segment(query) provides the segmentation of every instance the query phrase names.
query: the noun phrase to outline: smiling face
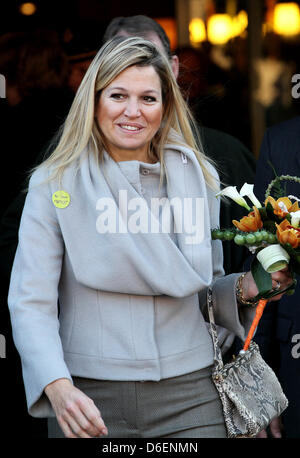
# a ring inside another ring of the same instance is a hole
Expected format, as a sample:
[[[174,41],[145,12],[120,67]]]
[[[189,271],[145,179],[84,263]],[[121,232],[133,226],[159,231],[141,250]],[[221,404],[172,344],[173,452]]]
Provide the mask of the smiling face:
[[[109,153],[115,161],[138,160],[145,162],[149,162],[149,158],[148,154],[150,142],[155,135],[159,128],[162,120],[163,112],[162,93],[160,79],[153,66],[133,66],[126,69],[117,76],[107,87],[102,90],[96,110],[95,114],[100,128],[105,139],[106,146]]]

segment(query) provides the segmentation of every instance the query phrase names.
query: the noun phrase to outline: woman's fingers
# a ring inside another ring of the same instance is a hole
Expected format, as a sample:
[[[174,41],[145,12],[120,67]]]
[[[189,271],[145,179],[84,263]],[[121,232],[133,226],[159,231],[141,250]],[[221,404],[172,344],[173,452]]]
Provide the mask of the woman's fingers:
[[[279,271],[272,274],[272,278],[273,288],[274,286],[274,281],[275,283],[275,289],[278,284],[279,281],[280,287],[279,289],[283,289],[290,285],[293,281],[292,277],[289,271],[285,272],[281,271]]]
[[[275,291],[278,290],[278,294],[270,299],[271,301],[275,301],[279,300],[283,297],[284,293],[282,294],[280,292],[290,286],[293,283],[293,279],[291,274],[289,270],[287,268],[280,271],[273,273],[272,274],[272,286]]]
[[[84,438],[89,438],[94,437],[89,434],[82,428],[81,427],[77,419],[78,418],[75,418],[71,415],[67,413],[64,415],[64,419],[73,433],[75,434],[75,437]]]
[[[98,428],[93,424],[90,421],[80,409],[80,407],[76,405],[72,405],[65,414],[64,418],[67,422],[74,433],[79,437],[85,438],[90,437],[98,437],[101,433],[101,429]]]
[[[77,388],[67,379],[58,379],[46,386],[45,391],[49,399],[56,414],[59,423],[66,437],[97,437],[108,434],[108,432],[99,410],[93,401],[87,395]]]
[[[265,438],[269,437],[267,435],[267,433],[265,429],[261,431],[254,437],[259,438]]]
[[[100,412],[92,400],[89,399],[89,401],[85,406],[84,414],[90,423],[93,429],[98,432],[98,435],[107,435],[108,433],[107,429],[103,420]]]
[[[276,301],[282,298],[283,295],[280,291],[284,290],[293,283],[293,279],[291,273],[288,268],[282,270],[274,273],[272,273],[272,289],[278,289],[278,294],[270,299],[268,300],[272,301]],[[251,273],[252,272],[247,272],[242,281],[242,288],[245,299],[253,298],[258,294],[258,290],[255,282]]]
[[[67,422],[63,418],[58,416],[57,419],[58,422],[63,432],[65,437],[68,438],[76,438],[79,437],[75,434],[74,433]]]
[[[82,395],[73,403],[68,406],[65,413],[64,418],[68,423],[73,432],[79,437],[85,438],[90,437],[98,437],[102,435],[107,435],[107,429],[102,418],[99,410],[91,399],[82,393]]]
[[[58,421],[66,437],[71,438],[77,437],[82,438],[89,438],[98,437],[101,435],[107,435],[107,428],[102,426],[103,421],[101,422],[93,421],[99,424],[97,426],[91,422],[80,410],[80,409],[75,406],[63,413],[63,416],[59,417]],[[99,418],[101,418],[99,414]]]

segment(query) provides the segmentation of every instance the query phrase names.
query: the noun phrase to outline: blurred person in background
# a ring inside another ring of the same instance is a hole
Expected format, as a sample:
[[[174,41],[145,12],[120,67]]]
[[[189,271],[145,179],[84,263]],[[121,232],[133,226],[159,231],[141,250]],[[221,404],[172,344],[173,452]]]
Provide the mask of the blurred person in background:
[[[198,109],[196,119],[203,148],[208,157],[212,158],[216,164],[220,175],[220,179],[224,186],[228,185],[237,186],[238,190],[242,187],[245,182],[254,183],[255,171],[255,159],[253,154],[236,138],[225,133],[202,125],[201,118],[201,114]],[[103,43],[114,36],[139,36],[154,42],[169,58],[175,77],[182,81],[184,79],[185,67],[182,70],[183,74],[181,77],[181,70],[180,61],[177,55],[171,52],[170,42],[163,28],[155,20],[143,15],[123,17],[117,17],[112,20],[104,33]],[[247,250],[232,243],[223,242],[224,262],[225,273],[237,272],[241,270],[244,260],[247,255]],[[231,227],[233,218],[238,220],[244,216],[242,207],[235,205],[231,205],[226,202],[221,202],[220,225],[222,228]],[[204,73],[207,67],[201,68],[201,61],[196,59],[198,63],[197,74],[200,83],[193,82],[192,89],[195,90],[195,84],[199,85],[205,77]],[[195,63],[195,52],[190,50],[189,56]],[[184,95],[188,100],[188,91],[185,91]],[[196,79],[195,71],[193,71],[193,81]]]
[[[268,33],[265,37],[263,43],[263,56],[255,59],[253,64],[256,72],[257,87],[254,92],[254,98],[263,109],[265,114],[266,128],[270,127],[292,117],[296,116],[295,107],[292,102],[290,84],[292,77],[296,70],[295,65],[284,53],[285,51],[280,36],[274,33]]]
[[[271,437],[300,438],[300,398],[299,394],[300,372],[300,277],[296,274],[297,284],[294,294],[290,296],[286,295],[278,302],[269,303],[265,309],[254,339],[259,345],[263,357],[274,370],[289,401],[289,406],[283,413],[281,419],[276,419],[272,422],[268,431]],[[296,117],[268,128],[264,136],[259,157],[254,190],[256,195],[260,201],[264,202],[266,189],[272,180],[277,176],[283,175],[300,176],[300,117]],[[300,198],[300,184],[288,180],[282,182],[281,186],[285,190],[284,195],[291,195]],[[259,437],[267,437],[267,431],[259,433]]]
[[[93,31],[88,31],[86,25],[85,28],[78,25],[73,27],[67,27],[63,35],[63,48],[68,57],[69,68],[68,77],[68,86],[75,96],[75,94],[89,66],[96,54],[99,46],[96,46],[95,43],[97,40]],[[84,28],[84,34],[82,31]]]
[[[23,385],[20,381],[21,369],[19,358],[12,341],[10,322],[6,305],[9,279],[18,236],[19,222],[25,199],[24,189],[28,172],[44,154],[46,145],[52,138],[63,121],[69,109],[73,96],[67,86],[69,70],[68,59],[61,46],[57,32],[52,30],[41,29],[33,32],[8,33],[0,37],[0,73],[4,75],[6,80],[6,98],[0,106],[1,151],[3,160],[1,187],[1,215],[6,212],[1,220],[0,253],[1,288],[0,331],[6,337],[8,373],[1,379],[8,390],[14,389],[14,399],[18,407],[18,421],[22,424],[21,433],[25,436],[46,434],[46,425],[44,421],[28,417],[24,400]],[[11,424],[16,419],[14,410],[7,406],[6,413],[6,425]]]
[[[6,176],[9,180],[9,194],[6,193],[6,184],[2,181],[1,188],[2,195],[8,196],[2,201],[1,210],[1,234],[0,241],[1,251],[7,263],[0,263],[1,275],[8,279],[10,274],[11,262],[14,255],[17,231],[25,197],[22,191],[26,185],[25,181],[29,170],[39,162],[45,153],[48,144],[64,120],[73,99],[74,93],[68,88],[69,67],[68,58],[62,48],[57,31],[52,30],[40,29],[32,32],[10,33],[0,37],[0,73],[5,74],[7,91],[6,106],[2,109],[1,124],[1,148],[5,155],[5,170]],[[15,125],[18,125],[18,135],[15,134]],[[12,208],[9,206],[13,202]]]
[[[10,199],[22,189],[27,171],[35,165],[35,161],[47,142],[51,139],[63,121],[72,100],[70,92],[67,88],[69,69],[68,59],[61,46],[58,34],[53,30],[42,29],[32,32],[10,33],[0,37],[0,72],[6,77],[6,96],[7,106],[5,112],[5,116],[1,125],[2,132],[1,141],[2,147],[9,149],[10,154],[6,156],[6,172],[10,179]],[[15,128],[18,124],[18,135],[15,135]]]

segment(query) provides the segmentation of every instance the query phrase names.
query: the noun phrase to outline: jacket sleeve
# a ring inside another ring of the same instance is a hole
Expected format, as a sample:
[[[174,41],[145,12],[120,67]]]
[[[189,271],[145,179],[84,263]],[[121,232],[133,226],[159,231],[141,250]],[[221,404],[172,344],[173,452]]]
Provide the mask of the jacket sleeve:
[[[72,380],[64,359],[62,346],[59,334],[58,307],[58,288],[64,250],[64,245],[56,217],[55,208],[51,201],[50,185],[44,182],[44,172],[39,168],[31,178],[19,229],[19,240],[12,271],[8,298],[14,342],[20,354],[28,409],[31,415],[40,417],[54,416],[54,412],[43,390],[47,384],[59,378],[67,378]]]
[[[212,290],[213,294],[214,316],[216,324],[235,334],[243,340],[246,338],[255,314],[255,308],[249,307],[245,307],[238,305],[235,291],[236,287],[236,283],[241,273],[235,273],[224,276],[222,242],[219,240],[212,240],[213,274],[213,286]],[[215,197],[215,192],[209,190],[208,195],[211,228],[219,227],[220,200]],[[204,316],[208,321],[206,294],[206,289],[199,293],[200,307]]]

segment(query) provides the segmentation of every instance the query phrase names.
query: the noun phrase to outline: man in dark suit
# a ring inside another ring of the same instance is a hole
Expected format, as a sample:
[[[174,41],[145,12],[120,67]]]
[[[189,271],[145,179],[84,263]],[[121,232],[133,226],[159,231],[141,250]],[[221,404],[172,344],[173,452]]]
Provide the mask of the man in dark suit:
[[[28,416],[21,373],[20,359],[13,342],[7,303],[7,294],[9,278],[18,239],[18,229],[26,194],[21,191],[26,185],[24,181],[30,169],[35,165],[37,158],[45,144],[52,138],[68,112],[73,97],[67,86],[68,66],[67,57],[61,47],[58,34],[54,30],[41,30],[6,34],[0,36],[0,73],[4,74],[6,79],[6,99],[1,99],[0,108],[0,127],[2,163],[0,215],[6,210],[12,200],[15,199],[1,228],[0,245],[0,334],[6,338],[6,358],[0,358],[1,386],[2,393],[9,393],[1,404],[2,418],[6,418],[2,426],[2,435],[6,437],[6,432],[12,431],[11,426],[16,417],[16,412],[9,399],[13,394],[14,402],[18,409],[17,413],[18,421],[22,426],[19,436],[46,436],[47,421]]]
[[[283,389],[289,401],[289,406],[282,415],[283,433],[284,437],[300,437],[300,398],[299,394],[300,374],[300,290],[299,277],[294,296],[285,296],[278,302],[273,302],[268,304],[258,327],[255,338],[266,361],[272,366],[280,381]],[[257,165],[254,193],[262,203],[265,199],[265,192],[269,184],[275,177],[274,168],[277,175],[290,175],[300,177],[300,116],[267,129],[262,144],[260,156]],[[292,195],[300,198],[300,184],[288,181],[282,182],[286,189],[286,195]],[[279,420],[274,420],[271,425],[271,434],[279,438]],[[261,437],[265,437],[266,433],[261,433]]]
[[[195,119],[198,123],[200,136],[203,149],[206,155],[215,161],[220,178],[223,187],[228,185],[237,186],[239,191],[245,182],[254,183],[256,161],[253,154],[236,138],[228,134],[202,125],[201,119]],[[139,16],[117,17],[112,20],[104,33],[103,42],[115,36],[140,36],[155,43],[169,58],[176,79],[180,72],[180,65],[178,57],[171,53],[170,42],[163,28],[155,20],[143,15],[137,15]],[[224,262],[224,269],[226,274],[242,271],[243,261],[247,254],[246,249],[229,242],[223,242]],[[240,220],[245,214],[244,209],[238,205],[226,203],[221,201],[220,226],[224,228],[231,227],[233,219]]]

